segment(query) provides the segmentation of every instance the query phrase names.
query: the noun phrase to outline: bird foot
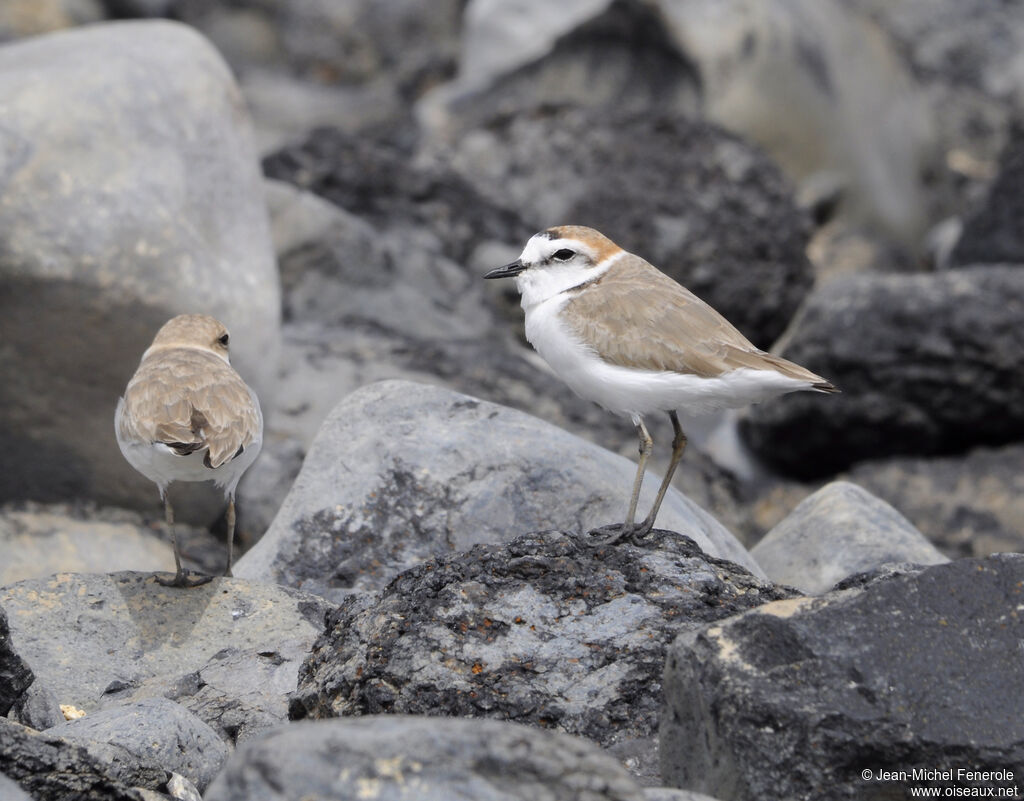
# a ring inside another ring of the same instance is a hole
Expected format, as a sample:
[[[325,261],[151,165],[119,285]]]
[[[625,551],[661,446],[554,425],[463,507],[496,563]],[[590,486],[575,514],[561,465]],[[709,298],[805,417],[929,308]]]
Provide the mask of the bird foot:
[[[645,536],[653,526],[645,521],[638,524],[634,523],[610,524],[593,529],[588,533],[591,537],[590,544],[601,546],[615,545],[621,542],[635,542]]]
[[[190,588],[203,585],[211,581],[213,577],[202,575],[189,576],[189,571],[183,570],[170,579],[163,578],[159,575],[155,576],[155,580],[163,586],[172,587]]]

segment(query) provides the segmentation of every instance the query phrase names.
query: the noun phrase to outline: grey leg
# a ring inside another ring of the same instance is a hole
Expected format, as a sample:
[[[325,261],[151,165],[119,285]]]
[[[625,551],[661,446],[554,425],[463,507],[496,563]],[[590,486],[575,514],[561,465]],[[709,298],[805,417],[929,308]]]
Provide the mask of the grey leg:
[[[631,536],[636,527],[635,522],[636,510],[649,456],[653,447],[653,441],[641,418],[637,424],[637,432],[639,440],[639,459],[628,511],[625,523],[602,526],[589,532],[591,536],[603,538],[591,542],[603,546],[614,544],[627,537]]]
[[[633,536],[644,536],[652,529],[661,505],[676,469],[680,461],[687,442],[687,438],[682,430],[675,411],[669,411],[669,416],[672,422],[674,433],[672,454],[669,466],[665,474],[653,506],[646,519],[633,531]]]
[[[230,496],[227,512],[228,537],[227,539],[227,565],[223,575],[226,577],[232,577],[233,551],[233,543],[236,519],[235,501],[233,496]]]
[[[642,420],[638,422],[637,429],[639,440],[639,460],[625,526],[631,528],[635,521],[636,510],[648,459],[653,448],[653,441]]]
[[[192,587],[201,585],[211,580],[211,577],[201,576],[194,579],[189,578],[181,563],[179,548],[175,533],[173,509],[169,499],[164,492],[163,499],[165,510],[165,522],[171,537],[174,553],[176,568],[175,576],[169,580],[156,576],[156,581],[163,586],[180,587]]]

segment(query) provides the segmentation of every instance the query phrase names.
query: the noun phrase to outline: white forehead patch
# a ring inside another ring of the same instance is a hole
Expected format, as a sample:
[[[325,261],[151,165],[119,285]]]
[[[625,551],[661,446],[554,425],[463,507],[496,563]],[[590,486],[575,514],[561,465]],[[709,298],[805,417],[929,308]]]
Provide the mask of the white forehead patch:
[[[583,253],[593,260],[595,256],[594,251],[576,239],[568,238],[549,239],[544,233],[534,235],[527,243],[520,257],[520,261],[526,265],[535,265],[548,260],[557,251],[564,248],[568,248],[574,251]]]

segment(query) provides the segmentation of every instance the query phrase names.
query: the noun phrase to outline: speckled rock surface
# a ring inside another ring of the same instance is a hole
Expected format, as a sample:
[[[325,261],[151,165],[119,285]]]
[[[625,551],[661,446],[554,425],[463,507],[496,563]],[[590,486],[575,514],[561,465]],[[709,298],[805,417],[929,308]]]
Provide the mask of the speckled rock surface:
[[[761,581],[734,564],[704,555],[688,537],[657,529],[640,544],[596,548],[584,537],[549,531],[523,536],[504,546],[478,546],[468,551],[429,561],[400,575],[378,596],[352,597],[329,617],[328,627],[302,668],[290,712],[292,718],[361,715],[383,712],[499,718],[567,731],[609,746],[649,737],[656,731],[665,647],[677,633],[793,593]]]

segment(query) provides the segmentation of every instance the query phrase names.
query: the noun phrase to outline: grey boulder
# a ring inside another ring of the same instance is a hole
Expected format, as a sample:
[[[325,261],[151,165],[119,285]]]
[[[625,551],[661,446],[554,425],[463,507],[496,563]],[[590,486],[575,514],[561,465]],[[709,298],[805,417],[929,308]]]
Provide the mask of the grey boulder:
[[[120,747],[141,759],[183,776],[202,791],[218,773],[228,755],[228,746],[211,728],[182,706],[166,698],[154,697],[108,707],[49,729],[46,733],[82,743],[88,748],[91,741]]]
[[[871,571],[889,563],[939,564],[949,561],[902,515],[888,504],[854,484],[839,480],[827,485],[806,499],[752,548],[751,555],[773,581],[793,586],[808,594],[823,593],[851,574]]]
[[[627,759],[632,772],[652,778],[657,775],[654,741],[661,701],[660,681],[667,645],[676,634],[794,593],[761,581],[734,563],[706,556],[688,537],[656,528],[638,544],[596,547],[586,535],[548,531],[524,535],[505,545],[483,545],[429,561],[398,576],[378,595],[351,596],[328,620],[328,626],[303,665],[289,711],[292,718],[397,713],[499,718],[583,735]]]
[[[5,242],[0,273],[5,289],[0,295],[0,374],[0,430],[5,446],[0,453],[0,499],[64,500],[76,497],[137,508],[156,507],[156,490],[124,461],[114,440],[112,419],[115,403],[158,327],[177,312],[206,312],[218,317],[231,329],[234,364],[267,402],[272,397],[279,344],[280,293],[250,126],[239,91],[219,54],[191,28],[165,21],[109,23],[30,39],[0,48],[0,103],[5,108],[0,147],[0,237]],[[192,520],[219,513],[222,494],[210,489]],[[195,503],[178,508],[188,518]]]
[[[287,693],[294,689],[299,665],[322,628],[327,605],[319,598],[285,588],[233,579],[218,579],[201,587],[185,590],[160,586],[151,575],[124,572],[109,574],[60,574],[45,579],[27,580],[0,589],[0,603],[11,615],[11,640],[42,683],[63,703],[74,705],[88,713],[153,696],[164,696],[183,705],[231,744],[287,718]]]
[[[143,761],[118,746],[92,753],[85,745],[50,734],[37,732],[0,717],[0,775],[11,779],[34,799],[50,801],[143,801],[144,796],[138,788],[159,792],[166,787],[169,774],[157,765]],[[0,790],[5,789],[0,781]]]
[[[886,777],[897,771],[946,770],[1008,771],[980,786],[1002,787],[1017,784],[1024,755],[1021,722],[1024,718],[1024,663],[1021,658],[1024,555],[1004,554],[982,559],[966,559],[875,580],[824,596],[778,601],[679,637],[669,650],[665,668],[665,707],[660,730],[662,776],[666,784],[708,793],[722,799],[785,798],[799,801],[906,797],[917,782]],[[957,778],[934,786],[970,789],[975,785]]]
[[[1010,266],[992,266],[930,274],[898,275],[855,275],[828,283],[810,296],[782,354],[830,379],[843,393],[827,397],[802,392],[753,408],[741,431],[754,452],[777,468],[802,479],[832,475],[858,461],[892,455],[935,455],[962,452],[974,446],[1008,443],[1024,438],[1024,344],[1021,339],[1019,309],[1024,302],[1024,270]]]
[[[338,404],[325,421],[290,492],[268,532],[237,564],[235,575],[288,585],[337,599],[354,590],[379,589],[399,573],[432,556],[462,550],[479,543],[501,543],[529,531],[550,528],[577,532],[623,520],[635,469],[631,462],[523,413],[436,387],[401,381],[383,381],[357,391]],[[657,524],[687,534],[710,554],[732,560],[755,571],[759,569],[736,539],[713,518],[675,490],[669,490]],[[640,499],[644,510],[651,503],[656,486],[651,476]]]
[[[511,723],[390,715],[348,720],[305,722],[277,728],[239,749],[205,796],[206,801],[284,801],[301,797],[333,801],[370,797],[379,801],[450,801],[467,798],[476,801],[644,801],[642,790],[615,760],[581,739]]]

